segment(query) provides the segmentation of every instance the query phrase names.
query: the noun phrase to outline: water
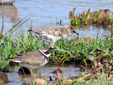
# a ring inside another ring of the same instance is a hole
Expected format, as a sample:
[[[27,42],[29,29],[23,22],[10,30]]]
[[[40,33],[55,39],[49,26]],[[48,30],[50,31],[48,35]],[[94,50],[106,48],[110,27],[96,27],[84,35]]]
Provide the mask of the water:
[[[49,76],[52,76],[53,80],[55,76],[57,79],[57,75],[52,73],[52,72],[58,68],[60,68],[62,71],[61,75],[64,76],[65,76],[66,79],[70,77],[75,77],[80,75],[80,68],[73,66],[75,65],[58,66],[50,65],[46,65],[42,68],[41,68],[34,70],[34,73],[38,75],[42,74],[41,75],[43,79],[43,76],[46,76],[47,78],[47,80],[49,80]],[[26,75],[26,77],[23,75],[19,75],[18,73],[18,69],[21,67],[19,66],[13,66],[15,67],[10,67],[10,68],[12,72],[8,73],[8,77],[10,82],[9,82],[5,85],[21,85],[23,81],[24,80],[26,80],[24,79],[29,77],[30,79],[30,75]]]
[[[113,11],[112,4],[113,6],[113,1],[111,0],[89,0],[91,1],[83,0],[61,0],[63,1],[59,0],[30,0],[26,2],[26,0],[16,0],[13,6],[0,6],[0,21],[2,21],[2,12],[4,12],[5,22],[5,26],[4,33],[6,32],[20,20],[27,16],[28,17],[32,18],[24,24],[21,28],[24,30],[28,30],[31,20],[33,20],[33,29],[44,29],[50,27],[56,27],[61,25],[57,24],[62,20],[62,25],[66,24],[70,24],[70,21],[68,15],[69,11],[70,11],[75,7],[76,7],[76,11],[75,14],[78,14],[85,10],[88,10],[90,7],[91,12],[93,11],[97,11],[101,9],[111,9],[109,10]],[[80,35],[91,36],[96,36],[98,32],[99,33],[104,33],[105,35],[110,33],[109,30],[105,30],[101,27],[98,29],[96,26],[95,29],[91,29],[93,28],[92,26],[88,28],[90,30],[87,30],[83,31],[84,28],[79,29],[76,31],[78,31]],[[2,25],[0,22],[0,26]],[[19,30],[20,32],[20,29]]]
[[[66,24],[70,24],[69,16],[68,15],[69,11],[72,11],[73,8],[76,7],[76,11],[75,14],[78,14],[85,10],[88,10],[90,7],[90,11],[92,12],[94,11],[98,11],[101,9],[108,9],[112,11],[113,11],[113,1],[111,0],[75,0],[16,0],[13,6],[0,6],[0,22],[2,22],[2,15],[4,12],[4,16],[5,26],[4,33],[6,32],[20,20],[24,18],[25,17],[30,17],[30,20],[23,24],[21,28],[26,31],[27,31],[30,25],[32,19],[33,21],[33,29],[44,29],[49,27],[53,27],[62,26],[59,24],[60,20],[62,21],[62,25]],[[96,37],[98,33],[106,35],[107,35],[111,32],[109,30],[98,26],[88,25],[86,26],[82,26],[75,30],[81,35],[79,36],[92,36]],[[17,67],[15,71],[14,68],[11,73],[8,73],[9,80],[14,80],[6,85],[20,85],[20,83],[23,78],[19,75],[18,76],[17,70],[18,72]],[[67,67],[62,67],[59,68],[63,69],[65,68],[64,73],[69,77],[69,75],[74,75],[79,75],[80,70],[75,70],[78,69],[78,68],[71,66]],[[57,69],[57,67],[51,67],[51,68],[47,66],[47,67],[40,69],[35,71],[35,73],[42,72],[43,75],[44,73],[44,71],[48,69],[47,74],[55,69]],[[2,23],[0,23],[0,28],[2,25]],[[19,32],[22,29],[18,29]],[[68,75],[66,74],[70,74]]]

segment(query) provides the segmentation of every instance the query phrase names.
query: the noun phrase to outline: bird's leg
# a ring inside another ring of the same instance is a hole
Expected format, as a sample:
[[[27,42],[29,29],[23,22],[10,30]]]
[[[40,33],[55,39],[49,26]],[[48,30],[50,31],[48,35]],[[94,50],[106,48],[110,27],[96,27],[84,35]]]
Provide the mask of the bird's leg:
[[[31,70],[30,68],[31,76],[36,77],[39,75],[35,74],[34,75],[32,68]]]

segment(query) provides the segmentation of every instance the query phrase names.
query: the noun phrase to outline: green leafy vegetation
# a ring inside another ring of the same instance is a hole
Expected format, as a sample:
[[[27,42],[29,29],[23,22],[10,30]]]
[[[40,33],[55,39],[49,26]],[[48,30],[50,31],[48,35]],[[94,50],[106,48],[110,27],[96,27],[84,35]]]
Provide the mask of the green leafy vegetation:
[[[61,39],[55,43],[55,48],[51,49],[50,50],[52,54],[52,55],[49,62],[51,64],[61,64],[59,65],[73,63],[76,65],[80,65],[81,64],[85,66],[89,65],[87,64],[95,63],[86,56],[91,55],[92,55],[96,57],[97,58],[108,60],[113,60],[113,39],[112,34],[105,37],[104,38],[104,39],[97,37],[99,36],[98,34],[96,38],[90,37],[85,37],[77,38],[79,37],[73,38],[71,39],[67,41],[68,40]],[[16,31],[19,27],[23,25],[29,18],[28,19],[24,18],[14,26],[6,33],[3,36],[4,24],[2,21],[2,25],[0,35],[0,66],[2,70],[9,65],[9,62],[4,59],[6,59],[16,57],[16,53],[17,54],[19,55],[28,51],[33,51],[42,48],[49,48],[48,42],[45,40],[40,40],[40,37],[38,37],[29,32],[25,33],[23,31],[19,32]],[[100,78],[94,78],[87,82],[88,81],[76,81],[76,80],[69,82],[63,81],[57,84],[60,85],[85,85],[92,85],[92,83],[98,84],[101,85],[104,83],[104,84],[108,84],[108,83],[112,85],[112,80],[109,81],[107,78],[99,77]],[[73,16],[74,18],[70,21],[74,24],[80,24],[78,18]],[[83,19],[79,19],[83,22],[87,20],[88,14],[90,10],[89,9],[87,14],[87,12],[85,12],[85,16]],[[12,35],[15,33],[16,33],[16,38]],[[99,15],[97,14],[94,16],[96,17]],[[73,21],[73,20],[77,20],[78,21]],[[73,12],[74,14],[74,11]],[[107,74],[107,71],[106,72]],[[105,82],[102,82],[103,81]]]
[[[71,40],[67,41],[62,39],[56,42],[55,47],[54,49],[50,49],[52,56],[50,58],[50,64],[60,64],[69,63],[73,63],[79,65],[77,64],[82,64],[87,66],[88,63],[91,63],[87,57],[89,55],[94,55],[94,56],[106,59],[112,59],[113,53],[113,40],[111,36],[107,36],[106,39],[102,40],[101,37],[99,40],[98,36],[96,39],[92,38],[85,37],[77,38],[76,39],[72,38]],[[31,51],[36,50],[40,48],[46,47],[49,48],[49,46],[46,41],[38,39],[36,35],[32,35],[32,33],[26,33],[25,35],[23,31],[20,32],[22,33],[17,33],[17,37],[15,38],[13,38],[12,33],[16,32],[16,30],[19,26],[16,24],[18,26],[13,26],[16,28],[11,31],[8,31],[0,40],[1,41],[0,48],[0,65],[3,70],[9,63],[3,59],[13,58],[11,57],[16,57],[16,54],[20,54],[19,55],[28,51]],[[26,21],[21,20],[24,21],[21,23],[20,21],[19,25],[21,26],[23,22],[27,21],[25,20]]]
[[[94,56],[106,59],[112,59],[113,53],[113,39],[110,39],[110,37],[104,40],[99,39],[98,36],[95,40],[94,38],[92,39],[81,37],[83,38],[74,39],[68,40],[70,41],[59,40],[56,44],[55,48],[52,51],[53,56],[51,57],[55,63],[63,64],[65,62],[69,62],[67,63],[71,62],[69,63],[74,62],[75,64],[79,64],[82,63],[83,62],[85,64],[89,63],[85,60],[89,60],[87,59],[87,55],[96,55]],[[78,63],[74,61],[78,61],[78,60],[81,60],[81,62],[80,61]]]

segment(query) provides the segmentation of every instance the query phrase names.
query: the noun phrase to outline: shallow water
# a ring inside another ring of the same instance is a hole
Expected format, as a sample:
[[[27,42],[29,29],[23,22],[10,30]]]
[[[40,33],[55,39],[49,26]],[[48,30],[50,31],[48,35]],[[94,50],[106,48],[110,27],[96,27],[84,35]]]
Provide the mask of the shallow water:
[[[49,76],[53,76],[57,78],[57,75],[53,73],[52,72],[58,68],[60,68],[62,71],[61,75],[64,76],[66,77],[64,78],[74,77],[79,76],[80,72],[80,68],[73,66],[75,65],[58,66],[50,65],[46,65],[42,68],[34,70],[34,73],[38,75],[42,74],[41,75],[43,79],[43,76],[46,76],[47,78],[47,80],[49,80]],[[8,73],[8,77],[10,82],[9,82],[5,85],[21,85],[21,83],[22,83],[24,79],[30,77],[29,75],[26,75],[26,77],[23,75],[19,75],[18,72],[18,68],[19,70],[20,66],[13,66],[15,67],[10,67],[11,71],[12,72]]]
[[[16,0],[13,6],[0,6],[0,22],[2,22],[2,14],[4,14],[5,27],[4,32],[4,33],[6,32],[20,20],[27,16],[28,17],[30,17],[30,20],[28,21],[19,28],[22,28],[17,30],[19,31],[22,29],[26,31],[28,30],[32,19],[33,21],[33,29],[44,29],[50,27],[55,27],[60,26],[66,24],[70,24],[70,21],[68,15],[69,11],[72,11],[73,8],[76,7],[76,11],[75,14],[78,14],[85,10],[88,10],[90,7],[90,11],[92,12],[94,11],[98,11],[101,9],[111,9],[109,10],[113,11],[113,1],[111,0],[75,0]],[[96,37],[98,33],[100,34],[107,35],[111,32],[110,31],[104,28],[104,29],[101,27],[92,25],[88,25],[83,27],[84,26],[79,27],[79,29],[75,29],[80,35],[81,36],[92,36]],[[23,79],[22,76],[18,75],[18,73],[17,73],[19,68],[17,67],[15,67],[15,68],[11,70],[14,72],[8,73],[9,80],[14,81],[7,84],[8,85],[20,85],[21,80]],[[68,66],[70,67],[60,67],[66,75],[68,78],[71,74],[71,76],[78,76],[80,72],[79,68],[76,68],[72,66]],[[49,66],[45,66],[45,67],[35,71],[36,74],[39,74],[40,71],[43,76],[47,70],[47,72],[46,74],[48,75],[48,73],[58,68],[58,67],[59,66],[52,66],[54,67]],[[59,24],[60,20],[62,21],[61,25]],[[0,28],[2,25],[2,23],[0,23]],[[70,75],[67,75],[68,74]]]
[[[101,9],[110,9],[111,11],[113,10],[112,5],[113,7],[113,1],[111,0],[89,0],[91,1],[83,0],[61,0],[63,1],[59,0],[30,0],[26,2],[26,0],[16,0],[13,6],[0,6],[0,21],[2,21],[2,13],[4,13],[5,21],[5,26],[4,33],[6,32],[20,20],[27,16],[28,17],[32,18],[24,24],[21,28],[24,30],[28,30],[31,20],[33,20],[33,29],[44,29],[50,27],[55,27],[60,26],[59,23],[61,19],[62,21],[62,25],[67,24],[71,23],[70,22],[68,15],[69,11],[71,11],[75,6],[76,8],[76,13],[74,14],[78,14],[85,10],[88,10],[90,7],[91,12],[93,11],[97,11]],[[106,30],[101,27],[99,28],[95,27],[95,30],[91,25],[89,28],[84,30],[84,28],[77,29],[80,35],[91,36],[96,36],[98,32],[99,33],[104,33],[105,35],[110,33],[109,30]],[[0,26],[2,25],[0,22]],[[19,31],[21,30],[19,29],[18,29]]]

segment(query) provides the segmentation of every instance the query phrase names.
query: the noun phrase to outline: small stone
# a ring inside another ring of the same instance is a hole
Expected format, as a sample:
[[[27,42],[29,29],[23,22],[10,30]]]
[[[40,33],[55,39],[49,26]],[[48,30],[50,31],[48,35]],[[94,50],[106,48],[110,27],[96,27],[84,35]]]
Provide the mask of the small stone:
[[[51,73],[53,73],[57,74],[57,72],[62,73],[62,70],[59,68],[58,68]]]
[[[45,85],[46,81],[44,79],[40,79],[38,78],[34,80],[34,84],[35,83],[39,85]]]
[[[4,81],[5,83],[8,82],[8,77],[6,73],[1,72],[0,75],[0,79]],[[1,85],[1,84],[0,83],[0,85]]]
[[[5,85],[5,83],[1,78],[0,81],[0,85]]]

